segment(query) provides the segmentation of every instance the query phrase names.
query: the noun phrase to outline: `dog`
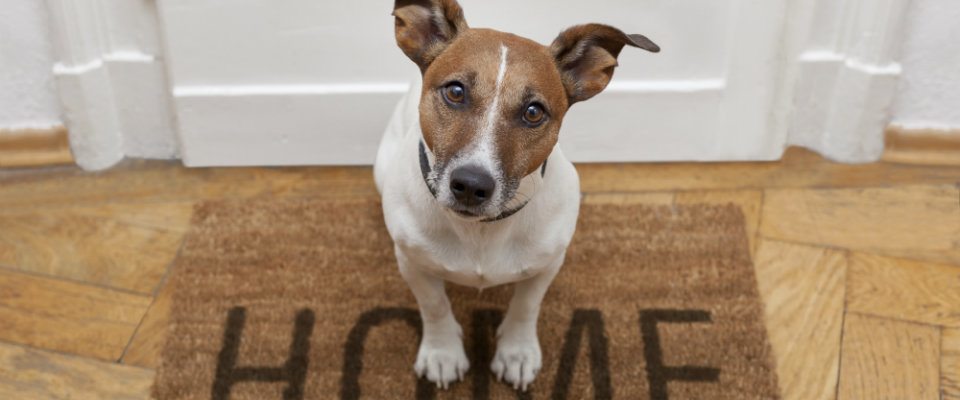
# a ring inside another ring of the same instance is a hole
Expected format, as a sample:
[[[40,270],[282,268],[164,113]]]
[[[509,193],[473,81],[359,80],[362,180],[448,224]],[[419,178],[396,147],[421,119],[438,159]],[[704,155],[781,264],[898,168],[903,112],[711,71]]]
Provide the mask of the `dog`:
[[[571,105],[590,99],[607,87],[625,45],[659,53],[659,47],[643,35],[629,35],[603,24],[578,25],[563,31],[549,47],[519,36],[494,30],[469,28],[457,0],[395,0],[394,9],[396,42],[405,55],[419,67],[421,76],[395,110],[381,142],[374,167],[375,182],[380,193],[386,226],[393,240],[400,273],[416,297],[423,323],[423,334],[413,370],[443,389],[463,378],[470,366],[462,342],[462,329],[454,317],[445,290],[445,281],[481,289],[514,282],[514,293],[497,334],[497,350],[490,366],[495,376],[526,392],[543,363],[536,330],[541,301],[562,265],[577,222],[580,201],[579,176],[557,145],[561,123]]]

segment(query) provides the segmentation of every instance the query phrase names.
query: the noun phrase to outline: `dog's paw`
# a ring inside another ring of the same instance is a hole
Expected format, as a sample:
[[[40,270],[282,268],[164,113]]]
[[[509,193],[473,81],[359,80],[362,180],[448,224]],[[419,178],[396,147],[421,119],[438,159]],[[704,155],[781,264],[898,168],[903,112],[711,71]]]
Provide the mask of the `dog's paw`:
[[[418,377],[425,377],[430,381],[436,383],[439,388],[447,389],[455,381],[462,381],[470,365],[459,336],[454,339],[424,341],[420,346],[414,368]]]
[[[526,391],[535,378],[542,366],[542,358],[540,346],[535,334],[518,338],[502,337],[498,343],[497,351],[491,365],[492,372],[502,381],[504,380],[518,390]]]

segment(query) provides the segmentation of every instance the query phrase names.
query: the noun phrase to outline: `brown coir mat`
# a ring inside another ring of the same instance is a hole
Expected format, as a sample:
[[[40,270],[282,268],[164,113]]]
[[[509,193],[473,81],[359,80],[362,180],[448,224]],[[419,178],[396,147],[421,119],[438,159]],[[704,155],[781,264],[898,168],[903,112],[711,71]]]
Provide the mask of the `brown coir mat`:
[[[488,367],[495,350],[495,329],[510,295],[510,287],[483,291],[448,285],[472,367],[465,380],[448,391],[439,390],[413,374],[420,324],[413,296],[397,272],[393,246],[385,230],[378,202],[369,200],[317,200],[204,203],[197,208],[194,223],[171,277],[175,292],[168,339],[154,390],[159,399],[610,399],[766,399],[779,397],[770,346],[766,339],[762,311],[748,249],[742,214],[735,206],[582,206],[578,229],[564,266],[544,301],[538,327],[545,363],[530,393],[520,394],[492,378]]]

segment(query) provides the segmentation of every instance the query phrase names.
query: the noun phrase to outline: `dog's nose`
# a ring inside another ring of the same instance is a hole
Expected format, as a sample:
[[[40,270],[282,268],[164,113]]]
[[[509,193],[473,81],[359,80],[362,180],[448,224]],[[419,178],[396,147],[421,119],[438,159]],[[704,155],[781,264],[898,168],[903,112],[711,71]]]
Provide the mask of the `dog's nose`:
[[[470,165],[456,168],[451,174],[450,188],[456,199],[460,204],[470,207],[478,206],[489,200],[495,189],[495,182],[491,175],[481,167]]]

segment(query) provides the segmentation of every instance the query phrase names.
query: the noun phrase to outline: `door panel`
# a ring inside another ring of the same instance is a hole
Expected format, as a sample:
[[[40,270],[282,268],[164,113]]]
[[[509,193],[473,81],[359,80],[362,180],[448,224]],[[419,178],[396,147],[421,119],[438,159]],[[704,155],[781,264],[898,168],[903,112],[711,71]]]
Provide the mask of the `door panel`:
[[[393,43],[392,1],[329,2],[312,0],[158,0],[185,163],[193,165],[371,164],[380,135],[394,104],[417,71]],[[549,1],[461,0],[470,25],[512,32],[548,44],[563,28],[586,22],[605,22],[631,33],[646,34],[664,49],[656,55],[636,50],[624,50],[614,81],[605,93],[573,108],[561,133],[563,150],[575,161],[765,160],[779,158],[785,139],[771,135],[769,127],[779,65],[778,46],[782,28],[784,0],[667,0],[586,2],[569,0]]]

